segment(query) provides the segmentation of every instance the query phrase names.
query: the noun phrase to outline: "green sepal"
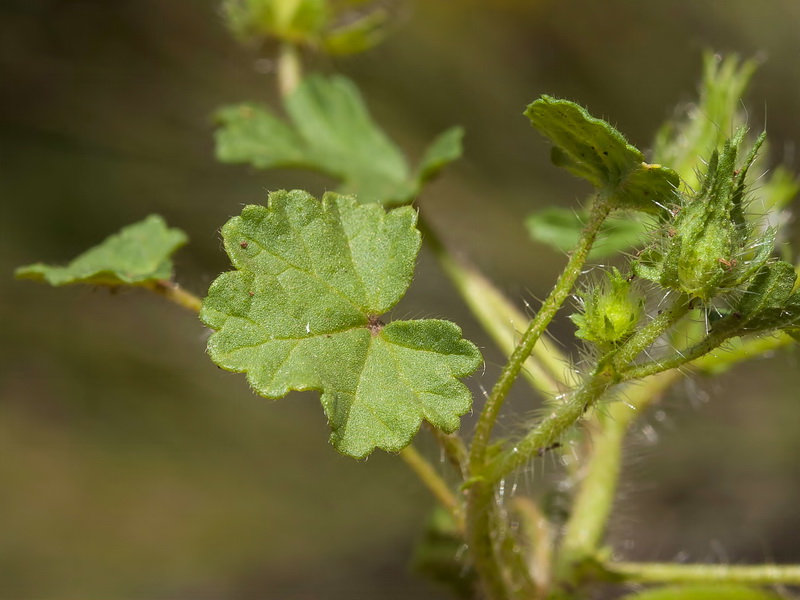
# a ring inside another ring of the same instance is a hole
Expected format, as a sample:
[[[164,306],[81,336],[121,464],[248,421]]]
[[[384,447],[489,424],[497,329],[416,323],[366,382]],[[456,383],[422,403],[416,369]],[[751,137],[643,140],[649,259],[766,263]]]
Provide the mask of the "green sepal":
[[[459,128],[450,129],[436,138],[425,153],[417,170],[412,174],[402,154],[397,147],[372,120],[355,85],[344,77],[309,76],[285,99],[284,107],[290,119],[288,123],[276,117],[267,109],[249,105],[224,107],[217,115],[220,126],[216,134],[217,158],[225,163],[245,163],[261,169],[276,168],[300,168],[322,173],[341,181],[339,192],[356,195],[361,203],[379,202],[386,206],[407,204],[414,200],[425,182],[434,176],[446,165],[460,156],[463,131]]]
[[[377,447],[395,453],[407,445],[424,419],[447,433],[454,432],[471,405],[470,391],[457,379],[471,374],[481,364],[481,355],[473,344],[461,338],[461,330],[453,323],[441,320],[394,321],[385,326],[378,317],[396,305],[409,286],[420,243],[416,210],[406,206],[387,212],[377,204],[359,205],[353,197],[326,194],[320,202],[303,191],[270,193],[269,206],[248,206],[222,228],[225,247],[236,270],[222,274],[212,283],[199,316],[214,331],[208,342],[209,355],[222,369],[246,373],[250,385],[265,398],[280,398],[292,390],[318,390],[332,431],[331,442],[341,452],[360,459]]]
[[[760,589],[740,585],[726,584],[701,584],[699,585],[679,585],[659,587],[637,592],[624,596],[621,600],[780,600],[781,596]]]
[[[794,267],[787,262],[779,261],[763,267],[756,275],[736,305],[735,311],[727,320],[727,326],[735,326],[744,333],[751,333],[795,326],[800,319],[800,294],[792,293],[797,277]]]
[[[578,211],[556,207],[550,207],[528,216],[524,222],[532,239],[550,246],[560,251],[567,252],[573,250],[578,242],[587,217],[587,211]],[[604,220],[597,238],[588,257],[596,259],[613,256],[640,245],[647,231],[648,224],[630,214],[618,217],[610,216]]]
[[[66,266],[55,266],[39,263],[21,267],[15,270],[15,278],[42,281],[54,286],[73,284],[84,284],[114,286],[126,285],[139,286],[171,278],[173,266],[170,256],[188,241],[186,234],[178,229],[168,228],[163,218],[157,215],[151,215],[142,221],[125,227],[96,246],[79,255]]]
[[[572,102],[543,96],[528,106],[525,112],[534,127],[553,142],[552,159],[555,164],[588,181],[616,208],[633,210],[656,214],[676,202],[676,189],[679,183],[678,175],[669,168],[644,162],[643,154],[627,142],[620,132],[604,121],[591,116],[586,110]]]

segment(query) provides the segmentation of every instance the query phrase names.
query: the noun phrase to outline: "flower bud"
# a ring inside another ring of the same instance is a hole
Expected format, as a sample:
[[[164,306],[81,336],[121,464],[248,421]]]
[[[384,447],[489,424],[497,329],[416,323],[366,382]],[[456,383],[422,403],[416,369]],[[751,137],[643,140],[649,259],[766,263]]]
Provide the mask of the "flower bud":
[[[582,314],[574,314],[569,318],[578,326],[577,337],[602,345],[613,345],[625,341],[634,331],[643,314],[643,300],[632,295],[630,281],[622,276],[614,267],[604,282],[581,296],[584,310]]]
[[[634,272],[641,277],[657,282],[664,288],[673,289],[704,300],[709,300],[721,291],[735,287],[753,275],[767,259],[772,249],[772,232],[767,232],[759,243],[750,242],[751,228],[746,221],[743,200],[745,193],[745,177],[764,138],[760,136],[740,168],[736,168],[737,154],[744,140],[745,130],[739,129],[733,139],[726,143],[721,153],[715,151],[710,160],[700,191],[674,210],[672,219],[665,227],[665,234],[661,246],[647,249],[633,266]]]

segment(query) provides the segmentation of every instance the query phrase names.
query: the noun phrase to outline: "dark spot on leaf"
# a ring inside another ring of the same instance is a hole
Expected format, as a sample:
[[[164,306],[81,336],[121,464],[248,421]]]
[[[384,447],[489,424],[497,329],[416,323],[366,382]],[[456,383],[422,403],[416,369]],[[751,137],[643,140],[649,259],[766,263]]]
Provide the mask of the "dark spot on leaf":
[[[242,249],[247,249],[248,247],[248,242],[246,241],[241,241],[240,244],[239,244]]]
[[[381,331],[386,324],[380,320],[377,315],[370,315],[368,318],[368,328],[370,332],[373,336],[377,336]]]

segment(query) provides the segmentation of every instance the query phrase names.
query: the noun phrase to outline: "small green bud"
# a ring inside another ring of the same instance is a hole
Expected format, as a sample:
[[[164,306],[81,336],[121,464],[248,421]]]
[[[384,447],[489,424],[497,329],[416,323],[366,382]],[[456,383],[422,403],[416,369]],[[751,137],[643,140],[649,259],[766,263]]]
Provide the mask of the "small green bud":
[[[578,326],[577,337],[602,345],[613,345],[623,342],[633,333],[643,314],[643,302],[641,298],[636,298],[631,289],[632,285],[628,278],[623,277],[615,267],[604,282],[590,290],[581,297],[584,310],[582,314],[574,314],[569,318]]]
[[[750,239],[753,229],[746,221],[743,201],[745,194],[745,177],[765,136],[759,137],[740,168],[736,168],[738,154],[746,133],[742,127],[725,145],[721,153],[715,151],[711,158],[699,192],[686,200],[673,211],[673,217],[665,226],[665,235],[660,247],[651,248],[644,252],[633,266],[634,272],[641,277],[657,282],[664,288],[673,289],[704,300],[709,300],[722,291],[732,289],[752,277],[765,262],[772,251],[774,231],[766,231],[757,242]]]

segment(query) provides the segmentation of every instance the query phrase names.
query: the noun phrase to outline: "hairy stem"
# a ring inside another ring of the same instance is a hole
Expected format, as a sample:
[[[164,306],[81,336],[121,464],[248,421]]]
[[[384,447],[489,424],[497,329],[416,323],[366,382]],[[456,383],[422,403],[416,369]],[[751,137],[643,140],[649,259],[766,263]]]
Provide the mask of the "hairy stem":
[[[532,321],[509,359],[491,393],[480,415],[470,450],[470,464],[471,484],[467,492],[467,539],[476,569],[480,576],[487,596],[493,600],[504,600],[511,597],[512,578],[501,563],[499,553],[507,539],[496,540],[494,535],[498,530],[494,525],[501,520],[494,502],[494,487],[499,477],[487,477],[486,454],[491,433],[500,410],[516,378],[543,332],[567,297],[579,275],[602,223],[610,211],[610,203],[599,197],[593,206],[589,220],[583,230],[577,246],[553,289]],[[580,416],[580,410],[572,418],[570,424]]]
[[[712,583],[770,585],[782,584],[791,585],[800,585],[800,565],[732,565],[716,564],[712,565],[664,563],[640,563],[612,562],[605,565],[607,571],[631,582],[688,584],[693,583]]]
[[[716,374],[724,371],[742,361],[751,359],[755,356],[762,355],[795,343],[795,339],[783,332],[778,332],[770,336],[756,337],[745,340],[739,339],[732,343],[731,347],[722,352],[715,354],[710,353],[695,360],[691,365],[693,369],[710,374]]]
[[[566,430],[577,422],[613,385],[628,380],[618,366],[635,358],[689,312],[690,304],[685,296],[679,296],[671,307],[654,318],[649,324],[642,328],[620,348],[600,361],[593,375],[584,382],[573,395],[554,407],[553,411],[520,441],[493,460],[487,476],[491,481],[497,481],[556,443]]]
[[[542,307],[530,323],[503,370],[488,399],[480,415],[470,450],[470,463],[473,476],[479,475],[484,466],[486,451],[492,430],[500,410],[515,380],[537,342],[569,294],[582,269],[601,226],[611,209],[610,204],[599,197],[593,207],[588,221],[582,232],[578,243],[554,288],[543,303]]]

